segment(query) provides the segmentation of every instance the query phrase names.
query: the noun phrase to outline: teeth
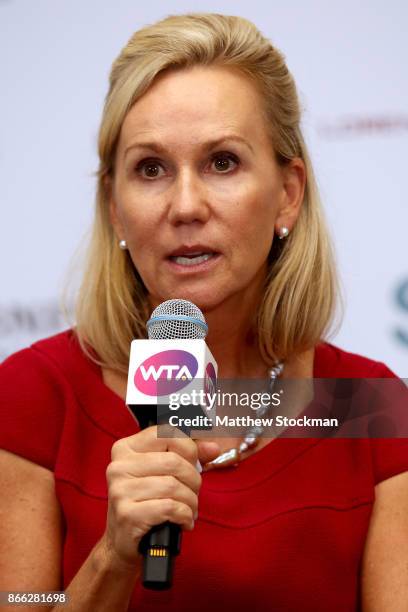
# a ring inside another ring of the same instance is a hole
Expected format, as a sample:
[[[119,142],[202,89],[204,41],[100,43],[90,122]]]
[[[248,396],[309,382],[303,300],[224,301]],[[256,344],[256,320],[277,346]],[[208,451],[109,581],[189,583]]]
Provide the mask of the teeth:
[[[181,256],[172,257],[171,259],[177,263],[181,265],[190,266],[199,264],[210,259],[213,255],[213,253],[202,254],[194,255],[189,257]]]

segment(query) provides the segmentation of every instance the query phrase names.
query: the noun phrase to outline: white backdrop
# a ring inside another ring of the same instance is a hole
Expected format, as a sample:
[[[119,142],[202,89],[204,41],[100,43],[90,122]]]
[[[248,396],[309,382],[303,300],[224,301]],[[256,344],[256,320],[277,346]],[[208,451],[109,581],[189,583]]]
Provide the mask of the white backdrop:
[[[343,325],[333,341],[342,347],[385,362],[399,375],[408,378],[408,202],[406,194],[408,123],[407,35],[408,4],[405,0],[313,1],[295,3],[227,0],[200,2],[171,0],[153,3],[119,0],[0,0],[0,169],[1,233],[0,358],[65,326],[58,315],[58,299],[72,254],[82,241],[92,218],[97,131],[110,65],[133,31],[169,14],[196,11],[208,11],[242,15],[252,20],[284,53],[298,86],[304,111],[303,128],[311,153],[335,244],[346,300]]]

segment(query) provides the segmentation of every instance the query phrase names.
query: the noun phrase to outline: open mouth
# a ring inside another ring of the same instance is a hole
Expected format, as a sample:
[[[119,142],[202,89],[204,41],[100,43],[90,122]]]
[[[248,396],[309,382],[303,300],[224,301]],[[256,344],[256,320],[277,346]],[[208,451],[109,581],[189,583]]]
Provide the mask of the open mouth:
[[[191,253],[178,255],[174,256],[170,256],[170,260],[180,265],[187,266],[191,266],[198,265],[207,261],[214,257],[217,253],[209,252],[199,252],[195,253]]]

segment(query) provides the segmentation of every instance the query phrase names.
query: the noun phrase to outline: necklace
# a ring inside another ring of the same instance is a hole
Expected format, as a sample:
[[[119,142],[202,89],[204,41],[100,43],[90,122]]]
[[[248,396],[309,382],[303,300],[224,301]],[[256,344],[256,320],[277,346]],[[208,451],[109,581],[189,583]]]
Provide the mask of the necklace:
[[[241,458],[242,453],[246,452],[249,448],[253,448],[257,446],[259,442],[259,439],[265,428],[261,426],[256,426],[248,429],[242,441],[238,447],[232,448],[225,451],[211,461],[206,463],[203,467],[204,472],[214,469],[233,466],[237,466]],[[283,363],[278,363],[269,370],[269,392],[272,393],[276,381],[283,371]],[[264,405],[256,410],[256,417],[263,417],[270,408],[268,405]]]

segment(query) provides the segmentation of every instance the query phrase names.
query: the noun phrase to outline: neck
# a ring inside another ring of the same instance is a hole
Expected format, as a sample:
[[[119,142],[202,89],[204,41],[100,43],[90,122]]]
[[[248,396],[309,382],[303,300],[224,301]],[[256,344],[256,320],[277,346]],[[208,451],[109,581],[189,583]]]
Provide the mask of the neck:
[[[219,367],[219,376],[223,378],[264,377],[267,369],[259,351],[256,330],[256,320],[254,315],[257,311],[257,306],[251,301],[239,304],[226,302],[218,306],[215,310],[203,312],[209,327],[209,331],[206,341]]]
[[[258,303],[249,300],[239,304],[225,302],[212,311],[205,311],[204,314],[209,327],[209,331],[206,341],[218,365],[218,378],[265,378],[270,366],[264,362],[260,353],[256,328],[256,314],[258,310]],[[311,378],[313,375],[314,349],[312,348],[292,356],[284,363],[283,378]]]

